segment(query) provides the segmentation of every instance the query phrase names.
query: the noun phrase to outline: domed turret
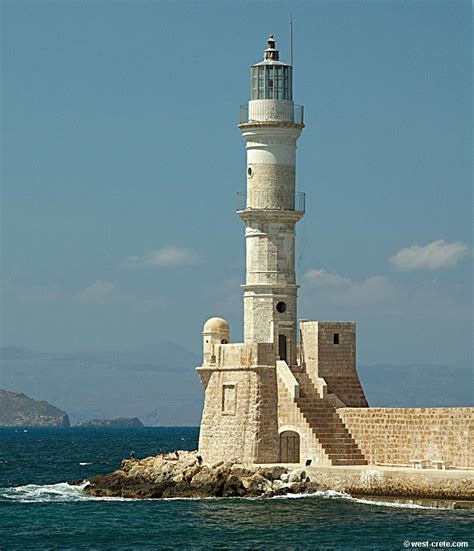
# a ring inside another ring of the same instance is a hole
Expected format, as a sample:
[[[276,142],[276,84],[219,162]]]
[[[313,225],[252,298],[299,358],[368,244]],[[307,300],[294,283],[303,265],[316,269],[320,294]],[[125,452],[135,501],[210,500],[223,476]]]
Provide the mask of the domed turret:
[[[215,346],[228,343],[230,339],[230,327],[225,319],[218,317],[213,317],[206,321],[203,328],[203,349],[205,362],[209,361],[210,357],[215,354]]]
[[[226,333],[230,337],[230,329],[227,321],[222,318],[218,317],[213,317],[206,321],[203,328],[203,334]]]

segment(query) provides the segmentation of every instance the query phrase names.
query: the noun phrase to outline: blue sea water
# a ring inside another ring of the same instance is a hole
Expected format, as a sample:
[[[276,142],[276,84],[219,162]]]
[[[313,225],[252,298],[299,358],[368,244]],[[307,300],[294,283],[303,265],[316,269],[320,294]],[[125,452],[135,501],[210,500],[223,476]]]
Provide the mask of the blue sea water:
[[[239,550],[253,549],[284,550],[383,550],[414,548],[410,542],[422,542],[421,548],[434,548],[432,542],[468,542],[470,548],[474,548],[473,525],[474,514],[470,511],[432,508],[354,499],[349,496],[335,492],[323,492],[311,497],[262,499],[136,500],[93,498],[82,493],[80,487],[68,486],[67,481],[87,478],[114,470],[133,449],[138,458],[176,449],[197,449],[198,428],[174,428],[114,429],[0,429],[0,549],[93,549],[116,550],[200,549]]]

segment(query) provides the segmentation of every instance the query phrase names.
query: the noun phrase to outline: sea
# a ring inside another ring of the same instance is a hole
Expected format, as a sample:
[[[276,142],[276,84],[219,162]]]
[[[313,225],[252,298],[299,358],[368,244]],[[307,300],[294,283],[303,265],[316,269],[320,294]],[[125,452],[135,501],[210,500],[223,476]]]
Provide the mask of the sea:
[[[130,457],[131,450],[139,458],[175,450],[192,450],[197,448],[198,427],[160,428],[129,429],[77,428],[64,429],[30,428],[0,428],[0,549],[71,550],[87,549],[120,550],[202,550],[364,550],[474,548],[473,511],[415,503],[401,503],[380,498],[362,499],[333,491],[268,499],[230,498],[196,499],[142,500],[114,498],[96,498],[85,495],[82,489],[87,480],[95,475],[109,472],[119,467],[122,459]],[[77,487],[67,483],[76,480],[85,481]]]

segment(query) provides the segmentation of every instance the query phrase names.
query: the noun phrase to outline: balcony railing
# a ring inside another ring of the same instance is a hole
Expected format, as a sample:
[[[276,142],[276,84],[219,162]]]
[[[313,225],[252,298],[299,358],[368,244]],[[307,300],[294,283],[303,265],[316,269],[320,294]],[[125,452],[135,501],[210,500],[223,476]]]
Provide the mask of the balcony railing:
[[[305,193],[299,192],[292,194],[275,191],[253,191],[249,193],[243,192],[237,192],[237,211],[252,210],[260,210],[273,211],[277,210],[286,211],[293,211],[301,213],[305,213]]]
[[[275,103],[271,102],[267,103],[260,102],[256,105],[252,105],[249,113],[249,104],[241,105],[240,108],[240,123],[242,124],[254,122],[288,122],[296,124],[303,124],[304,118],[304,107],[300,105],[292,105]]]

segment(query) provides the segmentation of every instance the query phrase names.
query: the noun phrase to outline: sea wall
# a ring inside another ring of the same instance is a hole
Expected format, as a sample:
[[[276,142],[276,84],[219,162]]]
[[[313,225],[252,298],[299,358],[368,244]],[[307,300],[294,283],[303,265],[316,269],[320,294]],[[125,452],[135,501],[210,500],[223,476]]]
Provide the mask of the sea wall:
[[[429,467],[432,461],[444,461],[446,467],[459,469],[474,468],[474,408],[338,408],[337,412],[361,449],[370,464],[412,466],[411,460],[426,461]]]
[[[349,467],[310,467],[305,469],[307,475],[313,483],[317,484],[321,489],[345,492],[351,495],[384,496],[413,498],[467,500],[474,500],[474,475],[469,471],[451,471],[391,468],[387,467]]]

